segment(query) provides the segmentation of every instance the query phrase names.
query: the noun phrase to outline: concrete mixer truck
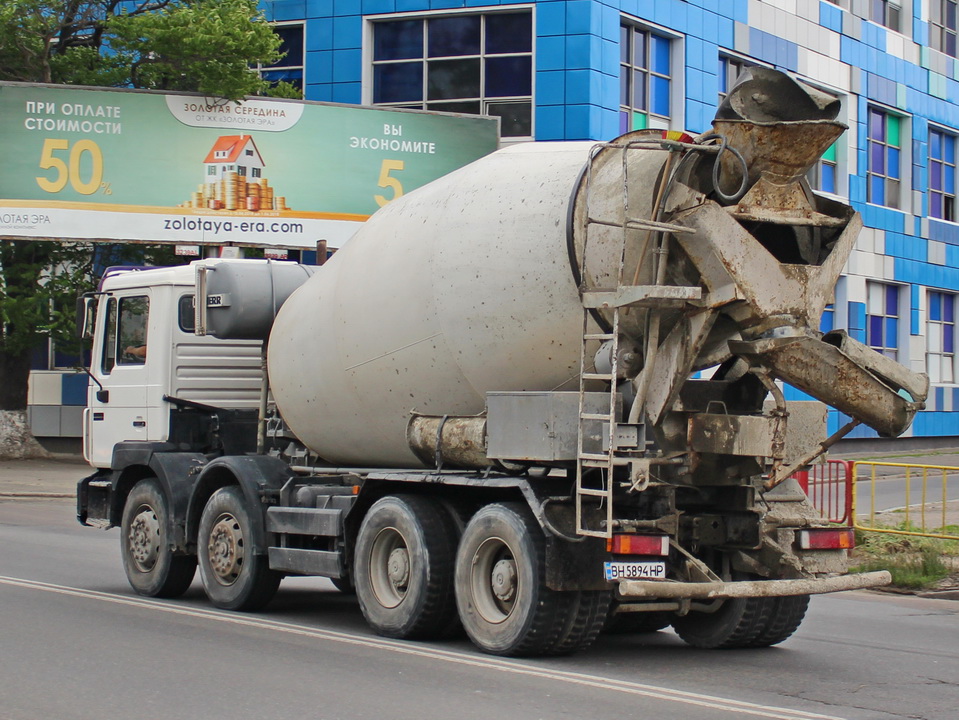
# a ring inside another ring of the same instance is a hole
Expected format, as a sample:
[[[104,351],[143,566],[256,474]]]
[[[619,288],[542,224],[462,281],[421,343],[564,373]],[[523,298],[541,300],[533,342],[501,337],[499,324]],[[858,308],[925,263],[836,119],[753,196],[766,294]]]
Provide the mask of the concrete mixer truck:
[[[683,641],[701,648],[762,647],[782,642],[800,626],[811,595],[885,584],[888,573],[845,574],[852,530],[823,521],[793,477],[860,421],[889,437],[904,432],[927,394],[927,381],[841,332],[819,333],[820,318],[862,223],[851,207],[811,192],[804,175],[842,132],[835,101],[774,71],[753,68],[722,103],[710,132],[698,137],[642,129],[607,143],[530,143],[501,150],[386,205],[320,268],[261,260],[201,260],[188,267],[108,271],[98,291],[83,298],[84,322],[94,337],[84,451],[95,472],[78,484],[78,518],[84,525],[121,528],[122,565],[135,592],[154,597],[177,597],[190,586],[197,566],[205,593],[216,607],[249,611],[265,607],[286,575],[324,576],[355,596],[373,631],[394,638],[441,638],[461,627],[482,652],[516,656],[567,654],[588,646],[602,630],[655,631],[671,624]],[[850,416],[849,424],[826,438],[826,404]],[[784,382],[809,394],[806,402],[786,402]]]

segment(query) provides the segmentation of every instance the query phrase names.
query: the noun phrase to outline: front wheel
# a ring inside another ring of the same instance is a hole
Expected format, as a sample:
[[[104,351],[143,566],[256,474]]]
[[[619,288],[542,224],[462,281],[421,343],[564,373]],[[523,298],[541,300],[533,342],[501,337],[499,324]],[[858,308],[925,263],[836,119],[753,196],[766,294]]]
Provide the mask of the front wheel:
[[[156,478],[147,478],[138,482],[127,497],[121,520],[121,552],[125,573],[131,585],[138,594],[150,597],[172,598],[180,596],[189,588],[195,573],[197,562],[195,556],[175,554],[168,533],[170,509],[169,503]]]
[[[230,486],[216,491],[208,501],[201,515],[197,544],[201,580],[208,598],[217,607],[230,610],[255,611],[265,606],[275,594],[282,576],[268,567],[268,557],[254,553],[253,525],[251,516],[240,487]]]

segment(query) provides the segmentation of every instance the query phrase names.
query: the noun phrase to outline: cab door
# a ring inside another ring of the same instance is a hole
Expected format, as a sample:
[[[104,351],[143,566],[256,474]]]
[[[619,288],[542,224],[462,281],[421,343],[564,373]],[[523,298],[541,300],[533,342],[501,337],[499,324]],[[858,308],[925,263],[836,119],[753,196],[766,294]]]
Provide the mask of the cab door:
[[[98,332],[102,342],[93,350],[97,354],[93,359],[91,371],[95,381],[89,387],[85,428],[88,438],[88,461],[96,467],[110,467],[113,449],[118,442],[134,440],[147,440],[149,436],[147,404],[147,391],[152,365],[149,352],[150,291],[139,289],[122,293],[118,292],[101,298]]]

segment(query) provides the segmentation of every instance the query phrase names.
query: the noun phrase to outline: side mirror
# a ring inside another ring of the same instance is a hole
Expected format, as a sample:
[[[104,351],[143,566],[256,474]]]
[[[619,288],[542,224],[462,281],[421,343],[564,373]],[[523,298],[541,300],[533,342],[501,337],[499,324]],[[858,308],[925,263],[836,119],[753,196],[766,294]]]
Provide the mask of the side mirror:
[[[93,337],[93,325],[95,314],[95,310],[97,297],[95,293],[85,293],[77,299],[76,328],[77,337],[81,339],[89,339]]]

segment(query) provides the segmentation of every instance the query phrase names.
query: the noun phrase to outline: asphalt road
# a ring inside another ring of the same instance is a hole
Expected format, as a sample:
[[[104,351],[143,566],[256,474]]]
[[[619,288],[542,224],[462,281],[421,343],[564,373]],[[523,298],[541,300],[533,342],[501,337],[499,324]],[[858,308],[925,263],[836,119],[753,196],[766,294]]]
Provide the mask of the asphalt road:
[[[478,653],[466,642],[406,643],[377,638],[365,625],[354,600],[320,579],[287,579],[266,613],[254,615],[220,612],[207,604],[197,582],[182,601],[161,601],[136,597],[127,585],[120,565],[117,530],[99,531],[76,525],[71,501],[0,501],[0,714],[0,720],[160,718],[281,720],[287,718],[426,720],[604,718],[683,719],[777,718],[791,720],[921,718],[925,720],[955,719],[959,694],[959,602],[859,593],[814,598],[806,621],[795,636],[777,648],[720,652],[689,649],[671,632],[629,636],[603,636],[592,649],[570,658],[531,661],[495,659]]]

